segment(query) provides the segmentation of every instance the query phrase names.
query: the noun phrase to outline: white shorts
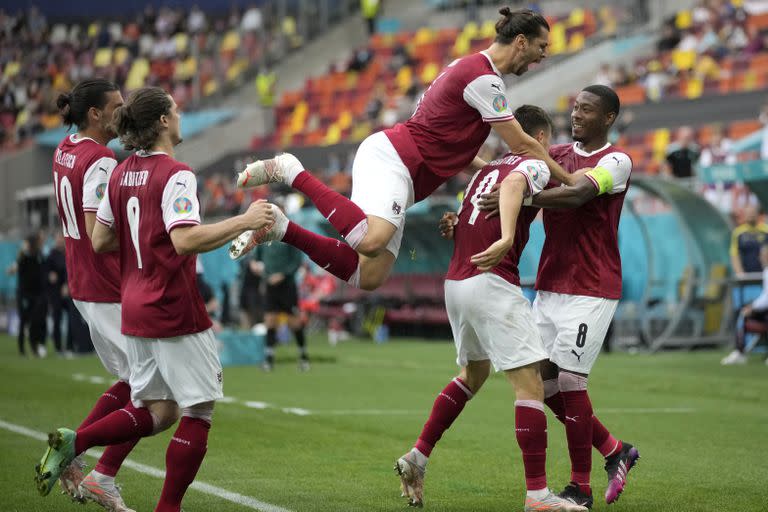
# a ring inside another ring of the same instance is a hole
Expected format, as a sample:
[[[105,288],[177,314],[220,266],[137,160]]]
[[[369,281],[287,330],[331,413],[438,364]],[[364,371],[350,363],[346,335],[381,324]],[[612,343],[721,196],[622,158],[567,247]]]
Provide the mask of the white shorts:
[[[461,281],[445,280],[445,294],[446,306],[457,352],[457,364],[463,368],[470,361],[490,360],[496,371],[516,369],[548,358],[533,317],[529,301],[524,297],[520,288],[491,273],[485,273]]]
[[[354,159],[352,173],[352,187],[351,200],[361,208],[366,215],[371,215],[385,219],[396,227],[396,232],[385,248],[396,257],[399,252],[403,234],[406,210],[414,204],[414,192],[413,183],[410,173],[385,133],[378,132],[369,136],[360,144]]]
[[[223,398],[223,375],[217,349],[217,342],[211,328],[199,333],[171,338],[153,339],[128,336],[128,354],[132,370],[130,381],[134,406],[141,407],[144,400],[173,400],[182,408]]]
[[[72,300],[76,307],[88,325],[91,338],[94,348],[105,369],[120,380],[128,382],[130,375],[130,367],[127,352],[127,339],[121,332],[121,303],[97,303]]]
[[[599,354],[608,329],[618,304],[617,300],[539,291],[533,305],[533,313],[550,360],[562,369],[584,374],[589,374]]]

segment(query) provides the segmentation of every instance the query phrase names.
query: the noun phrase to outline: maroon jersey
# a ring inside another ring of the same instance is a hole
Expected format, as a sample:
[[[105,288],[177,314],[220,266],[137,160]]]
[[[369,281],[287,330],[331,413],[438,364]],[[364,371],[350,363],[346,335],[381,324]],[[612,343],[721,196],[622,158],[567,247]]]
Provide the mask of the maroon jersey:
[[[119,262],[117,253],[96,254],[93,250],[86,228],[84,212],[96,212],[105,191],[107,182],[117,163],[113,151],[89,138],[79,138],[74,134],[64,138],[55,151],[53,161],[53,175],[56,201],[65,241],[65,255],[69,293],[73,299],[85,302],[110,303],[120,302],[120,285]]]
[[[576,143],[553,146],[549,154],[570,174],[582,168],[598,168],[609,177],[607,182],[600,183],[590,177],[601,194],[577,209],[545,209],[543,216],[546,237],[538,269],[536,288],[541,291],[615,299],[621,299],[621,262],[618,244],[618,227],[625,195],[628,189],[632,163],[627,154],[609,144],[592,153],[585,153]]]
[[[489,123],[514,119],[513,112],[508,105],[505,86],[500,73],[486,54],[481,52],[454,61],[438,76],[424,94],[411,118],[385,132],[412,176],[416,203],[430,195],[440,184],[462,171],[470,164],[489,135],[490,129]]]
[[[167,338],[197,333],[208,329],[212,325],[197,287],[195,267],[196,255],[178,255],[171,241],[170,233],[175,227],[200,224],[200,217],[196,178],[187,165],[177,161],[164,153],[147,153],[139,152],[128,158],[116,168],[110,180],[106,197],[99,208],[97,220],[114,229],[120,243],[120,262],[122,281],[122,332],[127,335],[148,338]]]
[[[538,194],[550,179],[550,173],[545,163],[539,160],[511,155],[507,155],[484,166],[473,178],[467,188],[465,196],[458,214],[458,221],[454,233],[454,250],[446,278],[452,280],[463,280],[482,273],[470,260],[472,256],[485,250],[495,242],[501,238],[501,225],[499,215],[489,219],[485,218],[486,213],[479,210],[477,203],[482,195],[489,192],[494,184],[502,182],[510,173],[518,172],[524,175],[528,182],[528,194]],[[520,256],[529,238],[529,227],[539,210],[532,207],[522,207],[518,217],[513,246],[500,263],[490,271],[515,285],[520,285],[518,265]]]

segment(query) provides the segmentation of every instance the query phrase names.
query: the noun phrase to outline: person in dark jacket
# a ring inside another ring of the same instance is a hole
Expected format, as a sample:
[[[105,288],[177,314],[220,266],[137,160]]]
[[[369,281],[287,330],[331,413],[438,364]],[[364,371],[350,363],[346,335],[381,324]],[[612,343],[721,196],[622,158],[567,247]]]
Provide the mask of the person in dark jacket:
[[[17,301],[20,321],[18,339],[19,355],[25,355],[25,332],[28,327],[31,353],[41,357],[45,356],[46,315],[47,311],[45,291],[44,260],[41,250],[41,236],[37,232],[26,239],[18,256],[16,270],[18,276]]]
[[[62,344],[62,323],[66,309],[65,294],[67,283],[67,278],[65,256],[65,242],[62,233],[57,233],[55,244],[50,250],[45,260],[45,272],[47,276],[46,289],[47,304],[50,309],[52,321],[52,336],[55,349],[58,355],[63,355],[65,350],[71,351],[72,347],[64,347]]]

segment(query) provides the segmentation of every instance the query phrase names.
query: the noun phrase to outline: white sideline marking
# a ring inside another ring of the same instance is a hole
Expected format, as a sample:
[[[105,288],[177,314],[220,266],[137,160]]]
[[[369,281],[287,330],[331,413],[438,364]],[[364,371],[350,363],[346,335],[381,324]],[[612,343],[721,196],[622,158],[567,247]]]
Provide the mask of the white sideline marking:
[[[249,408],[258,409],[262,410],[271,407],[269,403],[258,401],[246,401],[248,402],[244,402],[244,405]]]
[[[199,491],[234,503],[255,510],[266,512],[291,512],[290,510],[258,500],[254,498],[220,488],[204,482],[194,481],[190,487]],[[48,436],[42,432],[36,431],[25,427],[0,420],[0,428],[21,435],[40,441],[47,441]],[[135,462],[129,459],[124,461],[123,466],[128,467],[138,472],[161,479],[165,479],[165,472],[154,467]],[[104,451],[91,449],[85,453],[90,457],[99,458]]]

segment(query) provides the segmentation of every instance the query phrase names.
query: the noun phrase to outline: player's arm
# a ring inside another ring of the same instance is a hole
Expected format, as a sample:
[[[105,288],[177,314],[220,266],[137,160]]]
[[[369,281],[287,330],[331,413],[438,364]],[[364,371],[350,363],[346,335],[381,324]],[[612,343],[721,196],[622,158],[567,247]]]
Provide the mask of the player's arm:
[[[524,156],[529,156],[543,161],[547,164],[553,178],[566,185],[573,184],[575,180],[573,176],[565,171],[558,163],[554,161],[545,149],[539,142],[524,131],[518,121],[514,119],[504,121],[494,122],[490,125],[505,142],[513,154]]]
[[[470,165],[463,171],[468,174],[474,174],[488,163],[478,156],[475,156],[473,160]]]
[[[542,191],[532,199],[532,204],[537,207],[550,208],[573,208],[581,206],[595,197],[605,194],[617,194],[626,190],[631,172],[632,166],[630,158],[625,153],[615,152],[602,157],[595,167],[584,172],[579,171],[573,175],[577,181],[571,186],[563,186]]]
[[[499,203],[500,209],[501,238],[484,251],[471,257],[470,261],[477,266],[480,271],[487,272],[497,265],[513,246],[517,221],[524,197],[529,190],[527,178],[521,173],[515,172],[508,175],[501,183]]]
[[[217,223],[205,225],[201,224],[191,225],[182,225],[171,227],[170,236],[173,245],[177,253],[183,255],[202,253],[221,247],[245,231],[262,229],[274,221],[274,213],[271,204],[263,200],[258,200],[250,205],[245,213]]]
[[[106,194],[107,185],[113,171],[118,162],[113,158],[104,156],[92,163],[86,171],[84,176],[82,193],[84,218],[87,235],[91,238],[96,223],[96,215],[103,198]]]
[[[113,228],[114,218],[109,195],[109,187],[104,188],[103,197],[98,205],[97,213],[94,215],[95,219],[94,226],[89,234],[94,252],[99,253],[114,251],[119,250],[119,240]]]

